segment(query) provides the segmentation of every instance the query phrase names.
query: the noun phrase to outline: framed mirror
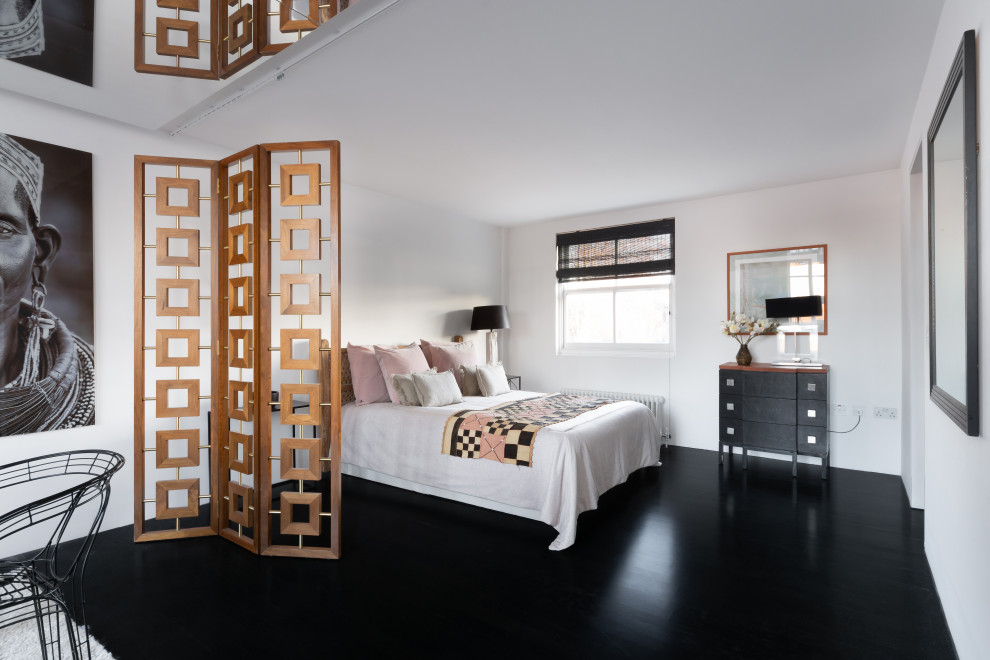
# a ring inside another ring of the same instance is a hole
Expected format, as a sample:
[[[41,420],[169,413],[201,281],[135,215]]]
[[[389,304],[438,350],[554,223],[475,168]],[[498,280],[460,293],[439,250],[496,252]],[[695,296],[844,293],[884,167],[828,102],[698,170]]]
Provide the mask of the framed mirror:
[[[972,30],[965,32],[952,65],[928,133],[929,254],[930,396],[936,405],[970,436],[979,436],[979,356],[978,243],[977,120],[975,34]]]
[[[807,246],[732,253],[727,253],[727,302],[726,319],[733,312],[745,314],[752,318],[766,318],[766,299],[817,296],[822,296],[822,315],[800,320],[805,323],[818,325],[818,334],[827,334],[827,245],[813,245]]]

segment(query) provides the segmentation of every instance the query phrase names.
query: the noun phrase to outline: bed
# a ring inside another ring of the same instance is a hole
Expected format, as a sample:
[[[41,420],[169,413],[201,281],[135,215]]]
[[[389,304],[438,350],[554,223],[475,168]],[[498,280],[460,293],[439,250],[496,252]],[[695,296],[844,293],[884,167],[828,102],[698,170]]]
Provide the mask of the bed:
[[[625,481],[633,471],[658,464],[661,436],[654,416],[643,404],[627,401],[610,403],[563,422],[544,427],[537,434],[531,467],[503,464],[489,460],[466,459],[440,453],[445,423],[456,411],[483,408],[542,395],[536,392],[513,391],[496,397],[465,397],[463,402],[441,407],[426,408],[379,402],[360,406],[352,402],[342,407],[342,472],[350,475],[539,520],[554,527],[559,534],[550,546],[551,551],[564,549],[574,544],[579,513],[596,508],[599,495]]]

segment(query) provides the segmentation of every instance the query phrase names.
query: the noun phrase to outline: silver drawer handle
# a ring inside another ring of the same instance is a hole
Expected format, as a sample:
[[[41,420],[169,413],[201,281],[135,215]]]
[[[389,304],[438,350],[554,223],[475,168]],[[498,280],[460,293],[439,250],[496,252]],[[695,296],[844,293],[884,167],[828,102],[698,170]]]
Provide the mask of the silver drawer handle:
[[[726,379],[726,386],[729,387],[733,387],[734,385],[734,379]]]
[[[814,383],[808,383],[807,386],[807,390],[813,392],[817,391],[816,390],[816,384]]]
[[[807,412],[807,416],[810,418],[815,418],[816,416],[816,411],[814,410],[808,410]]]
[[[726,431],[727,435],[734,435],[734,428],[732,427],[727,427]]]
[[[727,403],[726,405],[726,409],[731,411],[734,410],[734,404],[732,403]]]
[[[807,443],[810,444],[816,444],[816,440],[815,436],[808,436],[807,439]]]

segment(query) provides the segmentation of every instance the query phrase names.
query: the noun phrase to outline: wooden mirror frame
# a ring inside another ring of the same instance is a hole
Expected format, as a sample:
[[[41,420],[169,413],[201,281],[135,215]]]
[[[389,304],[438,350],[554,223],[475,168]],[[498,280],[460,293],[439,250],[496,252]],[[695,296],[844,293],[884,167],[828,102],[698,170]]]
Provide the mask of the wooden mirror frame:
[[[929,314],[930,396],[933,402],[970,436],[978,436],[980,432],[979,340],[979,276],[977,138],[977,117],[975,32],[971,30],[965,32],[953,62],[927,135],[927,167],[929,204]],[[934,141],[955,93],[962,93],[963,111],[963,145],[964,189],[960,191],[963,196],[965,275],[965,378],[966,402],[961,402],[937,384],[935,265]]]

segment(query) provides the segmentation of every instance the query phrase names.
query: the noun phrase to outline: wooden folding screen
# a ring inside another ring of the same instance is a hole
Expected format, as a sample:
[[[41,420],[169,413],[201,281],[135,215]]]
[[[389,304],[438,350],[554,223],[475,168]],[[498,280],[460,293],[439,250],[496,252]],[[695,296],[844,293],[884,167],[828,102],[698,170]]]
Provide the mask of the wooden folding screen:
[[[336,141],[257,145],[217,162],[145,157],[135,159],[136,275],[135,540],[218,534],[251,551],[261,554],[337,558],[340,552],[340,388],[339,145]],[[171,453],[180,439],[188,442],[187,455],[178,458]],[[175,429],[164,429],[159,419],[175,420]],[[195,379],[180,370],[198,368]],[[199,502],[209,500],[209,516]],[[155,518],[146,519],[153,504]]]
[[[295,42],[358,0],[135,0],[135,70],[139,72],[212,79],[225,79],[263,56],[276,53]]]

